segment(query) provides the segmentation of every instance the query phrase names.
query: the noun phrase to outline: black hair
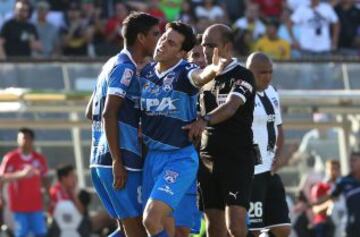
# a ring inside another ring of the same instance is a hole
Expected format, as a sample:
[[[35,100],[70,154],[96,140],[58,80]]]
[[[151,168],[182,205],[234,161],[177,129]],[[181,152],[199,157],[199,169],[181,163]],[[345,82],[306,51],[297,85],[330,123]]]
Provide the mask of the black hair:
[[[270,19],[266,21],[266,26],[273,26],[277,29],[279,28],[280,24],[278,20],[274,18],[270,18]]]
[[[87,209],[87,208],[89,205],[91,201],[91,195],[87,190],[83,189],[81,189],[78,194],[79,201],[81,202],[83,206]]]
[[[60,181],[62,178],[67,176],[73,171],[74,171],[75,168],[71,165],[64,165],[59,167],[58,167],[56,171],[58,180]]]
[[[19,133],[25,134],[29,135],[32,139],[35,139],[35,134],[33,130],[29,128],[25,127],[23,127],[19,129],[18,132]]]
[[[124,20],[122,26],[122,35],[124,39],[126,47],[127,46],[133,46],[136,41],[138,34],[142,33],[146,35],[151,28],[156,25],[159,24],[159,20],[156,18],[146,13],[140,12],[133,12],[127,16]]]
[[[196,37],[190,25],[177,21],[169,23],[167,23],[166,28],[167,29],[172,29],[184,36],[184,40],[182,44],[181,49],[187,52],[188,52],[193,48],[196,43]]]

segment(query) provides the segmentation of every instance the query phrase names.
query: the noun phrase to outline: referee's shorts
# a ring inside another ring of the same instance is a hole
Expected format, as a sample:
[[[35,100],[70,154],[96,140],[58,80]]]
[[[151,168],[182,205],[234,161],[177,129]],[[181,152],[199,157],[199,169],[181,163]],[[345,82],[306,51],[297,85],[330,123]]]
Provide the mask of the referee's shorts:
[[[201,159],[198,178],[199,178],[202,203],[204,210],[209,209],[217,209],[224,210],[225,206],[235,205],[244,207],[245,209],[249,209],[250,198],[254,169],[255,153],[253,147],[244,147],[240,149],[235,153],[230,154],[230,152],[226,153],[223,151],[216,154],[211,154],[210,160],[208,154],[205,155],[201,154]]]

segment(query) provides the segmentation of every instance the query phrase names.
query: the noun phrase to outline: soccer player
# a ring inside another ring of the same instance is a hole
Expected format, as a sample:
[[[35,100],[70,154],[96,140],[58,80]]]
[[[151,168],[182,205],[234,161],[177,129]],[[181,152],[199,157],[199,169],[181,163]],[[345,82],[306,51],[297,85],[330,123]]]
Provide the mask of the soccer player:
[[[141,220],[142,213],[141,198],[142,167],[143,161],[137,134],[140,116],[139,104],[140,90],[138,78],[135,76],[138,64],[142,63],[146,56],[151,56],[160,35],[159,22],[156,18],[144,13],[132,13],[123,22],[122,31],[124,42],[124,49],[106,62],[99,76],[95,90],[87,108],[87,117],[93,121],[92,132],[93,137],[91,155],[91,174],[94,186],[103,204],[111,216],[121,221],[127,237],[137,237],[146,236]]]
[[[255,94],[255,83],[252,73],[241,65],[236,59],[232,59],[226,66],[221,74],[217,76],[212,84],[203,93],[201,103],[202,111],[205,110],[206,114],[197,121],[187,127],[190,136],[198,135],[206,127],[202,137],[200,154],[203,165],[200,165],[199,176],[200,187],[207,224],[207,237],[226,237],[228,232],[232,237],[245,237],[247,234],[246,217],[250,199],[251,184],[254,170],[255,154],[253,147],[253,136],[251,128],[253,120],[253,114]],[[231,54],[233,38],[232,31],[228,26],[221,24],[216,24],[207,28],[203,35],[202,44],[207,64],[210,63],[214,48],[218,48],[219,56],[226,54]]]
[[[179,204],[177,208],[174,212],[175,224],[176,225],[175,234],[176,237],[188,237],[190,233],[196,234],[200,232],[202,214],[199,210],[197,202],[198,201],[197,186],[197,178],[194,183],[193,183],[183,199]],[[200,68],[204,68],[206,66],[205,62],[205,58],[202,49],[201,43],[202,39],[202,35],[198,34],[196,37],[196,42],[192,50],[188,52],[187,57],[188,62],[192,63],[196,65]],[[185,212],[182,210],[186,210]]]
[[[9,152],[5,155],[0,167],[1,182],[9,182],[8,191],[9,192],[10,208],[13,213],[14,223],[14,237],[24,237],[32,234],[36,237],[45,237],[47,233],[47,229],[45,219],[43,208],[43,201],[41,189],[43,184],[47,185],[46,178],[48,169],[46,160],[41,154],[34,151],[33,147],[33,143],[35,136],[34,132],[28,128],[20,128],[17,135],[18,149]]]
[[[141,105],[142,111],[141,122],[144,141],[149,150],[144,165],[143,196],[145,207],[143,217],[144,226],[150,236],[165,237],[173,234],[165,231],[164,221],[178,205],[195,180],[198,167],[198,158],[197,153],[186,131],[181,128],[197,118],[196,107],[198,88],[205,84],[216,76],[223,68],[226,58],[220,60],[215,52],[213,63],[202,71],[183,59],[195,44],[196,38],[190,26],[179,22],[173,22],[166,25],[166,31],[159,40],[154,53],[155,62],[148,65],[142,70],[141,77],[142,83]]]
[[[284,160],[280,157],[284,142],[279,96],[274,87],[270,85],[272,78],[273,67],[270,59],[265,53],[255,52],[250,55],[246,62],[246,67],[253,73],[256,84],[256,94],[252,128],[255,142],[259,147],[262,163],[255,166],[253,185],[249,212],[250,224],[249,228],[254,236],[259,236],[261,230],[265,228],[270,230],[273,235],[277,237],[289,237],[291,225],[284,187],[280,177],[276,172],[284,164]]]
[[[360,168],[360,151],[353,151],[350,156],[350,166],[351,170],[350,174],[346,176],[339,179],[336,183],[331,193],[326,195],[322,197],[316,202],[311,205],[315,206],[315,207],[331,199],[337,199],[341,195],[345,196],[345,200],[347,209],[347,216],[346,237],[355,237],[359,236],[360,230]]]

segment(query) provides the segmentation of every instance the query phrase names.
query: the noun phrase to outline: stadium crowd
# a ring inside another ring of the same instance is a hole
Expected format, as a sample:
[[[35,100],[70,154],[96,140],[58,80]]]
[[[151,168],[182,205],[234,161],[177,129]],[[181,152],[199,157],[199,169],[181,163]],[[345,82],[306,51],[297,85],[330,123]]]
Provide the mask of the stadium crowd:
[[[120,50],[124,42],[121,36],[122,21],[133,10],[144,11],[160,19],[163,27],[168,22],[176,20],[191,24],[197,33],[201,33],[210,25],[214,23],[224,23],[230,25],[235,33],[235,55],[240,56],[246,56],[254,50],[263,51],[277,59],[284,59],[297,58],[304,56],[328,55],[358,56],[360,51],[360,2],[355,0],[243,0],[239,1],[225,0],[159,0],[137,1],[103,0],[0,0],[0,58],[13,57],[53,58],[63,56],[78,56],[85,57],[108,56]]]

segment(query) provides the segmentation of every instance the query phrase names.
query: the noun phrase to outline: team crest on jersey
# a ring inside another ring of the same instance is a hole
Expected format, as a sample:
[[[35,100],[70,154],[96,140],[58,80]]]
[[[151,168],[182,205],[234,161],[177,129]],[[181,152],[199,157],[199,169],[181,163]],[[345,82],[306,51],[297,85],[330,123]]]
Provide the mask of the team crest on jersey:
[[[133,71],[131,69],[127,69],[127,67],[124,71],[124,72],[121,79],[120,83],[126,86],[129,86],[131,82],[131,79],[133,75]]]
[[[165,170],[165,174],[164,178],[167,183],[175,183],[177,178],[179,174],[177,172],[170,170]]]
[[[163,90],[167,92],[171,91],[173,89],[173,85],[172,84],[175,78],[175,74],[174,72],[170,72],[163,80]]]
[[[252,92],[253,90],[253,86],[249,83],[243,80],[240,79],[236,81],[235,84],[235,85],[240,86],[245,88],[249,91]]]
[[[143,89],[146,90],[149,88],[150,84],[147,82],[143,85]]]

